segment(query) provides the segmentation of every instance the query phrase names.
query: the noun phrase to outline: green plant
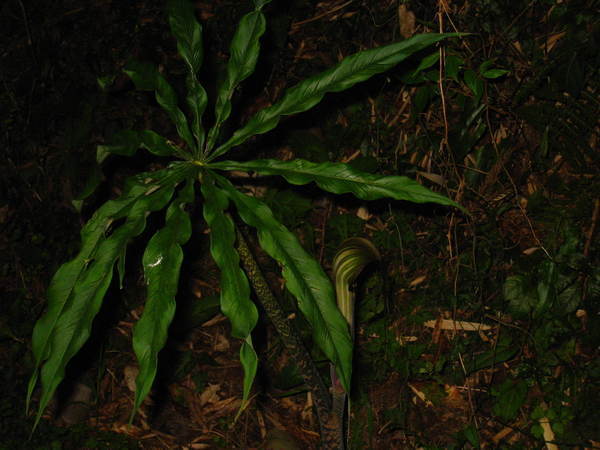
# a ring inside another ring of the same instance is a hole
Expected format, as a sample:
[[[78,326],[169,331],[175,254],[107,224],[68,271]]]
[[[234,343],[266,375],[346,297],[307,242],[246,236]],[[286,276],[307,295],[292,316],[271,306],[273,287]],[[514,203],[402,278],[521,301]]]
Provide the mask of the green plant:
[[[231,101],[237,86],[254,71],[259,53],[259,40],[265,30],[265,19],[261,9],[271,0],[254,0],[255,9],[242,18],[233,38],[226,72],[218,87],[212,126],[205,132],[203,114],[208,102],[207,95],[197,77],[202,61],[202,27],[195,19],[192,5],[186,0],[171,0],[168,4],[169,21],[180,54],[187,66],[187,117],[178,106],[175,92],[154,65],[135,61],[128,63],[124,70],[140,90],[154,91],[158,103],[171,118],[183,145],[175,143],[150,130],[140,131],[127,130],[118,134],[113,145],[99,145],[97,158],[100,163],[110,154],[132,156],[141,147],[156,155],[178,158],[163,169],[138,174],[127,179],[122,194],[99,207],[81,231],[81,249],[74,259],[62,265],[53,277],[48,290],[48,310],[36,323],[32,339],[35,368],[28,387],[28,405],[37,382],[41,381],[42,389],[36,424],[64,375],[67,364],[89,337],[92,324],[112,279],[115,266],[122,283],[127,245],[144,231],[149,213],[166,210],[164,225],[149,240],[142,259],[147,289],[147,299],[143,314],[133,331],[133,347],[140,366],[134,403],[134,414],[150,390],[157,370],[157,354],[163,348],[175,309],[175,300],[184,246],[191,234],[191,222],[186,208],[196,201],[195,184],[200,182],[204,218],[210,230],[211,254],[221,272],[221,309],[231,322],[233,336],[242,340],[240,359],[244,370],[243,399],[248,398],[257,367],[257,357],[253,348],[251,335],[259,313],[250,298],[250,283],[240,264],[240,255],[258,297],[265,295],[247,251],[239,250],[245,242],[228,210],[233,206],[242,222],[257,230],[260,246],[281,265],[287,288],[312,327],[315,342],[334,365],[343,389],[349,390],[352,365],[352,344],[349,327],[336,305],[333,287],[320,265],[303,248],[298,239],[279,222],[265,203],[238,190],[220,171],[251,171],[263,175],[281,175],[291,184],[302,185],[314,182],[321,188],[334,194],[351,193],[363,200],[375,200],[383,197],[420,203],[428,202],[458,207],[456,203],[427,189],[407,177],[366,174],[340,163],[314,163],[299,159],[288,161],[258,159],[245,162],[216,160],[254,136],[275,128],[282,116],[303,112],[317,104],[326,93],[341,91],[388,69],[417,52],[454,34],[423,34],[404,41],[352,55],[325,72],[314,76],[287,90],[280,100],[259,112],[226,140],[221,134],[222,126],[231,114]]]

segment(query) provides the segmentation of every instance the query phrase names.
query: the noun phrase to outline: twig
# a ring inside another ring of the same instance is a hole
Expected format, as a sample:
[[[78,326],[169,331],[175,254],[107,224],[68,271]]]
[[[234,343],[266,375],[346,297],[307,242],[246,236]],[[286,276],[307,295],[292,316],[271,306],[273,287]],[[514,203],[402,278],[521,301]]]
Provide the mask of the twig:
[[[312,18],[297,22],[292,23],[291,27],[292,29],[297,28],[303,25],[311,22],[316,21],[341,9],[342,9],[354,2],[354,0],[349,0],[349,1],[331,9],[331,10],[326,11],[323,13],[313,17]]]
[[[589,255],[591,246],[597,225],[600,215],[600,199],[596,199],[595,202],[590,228],[587,234],[583,252],[584,257],[588,259]]]

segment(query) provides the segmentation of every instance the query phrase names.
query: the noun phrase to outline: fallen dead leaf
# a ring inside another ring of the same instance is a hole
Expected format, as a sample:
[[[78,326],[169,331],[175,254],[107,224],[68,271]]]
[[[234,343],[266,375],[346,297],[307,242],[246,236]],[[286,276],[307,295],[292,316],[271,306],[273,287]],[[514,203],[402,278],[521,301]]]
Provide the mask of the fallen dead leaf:
[[[220,384],[209,384],[207,388],[201,394],[199,399],[200,405],[204,406],[209,403],[216,403],[219,399],[218,392],[220,389]]]
[[[136,366],[129,365],[124,368],[123,375],[124,373],[124,380],[126,385],[131,392],[136,392],[136,384],[135,380],[139,373],[139,368]]]
[[[481,323],[476,322],[456,321],[449,319],[443,319],[441,320],[430,320],[425,322],[423,326],[430,328],[436,328],[436,326],[443,330],[462,331],[483,331],[490,330],[492,326]]]
[[[414,279],[409,283],[409,287],[414,287],[424,282],[427,278],[426,274],[422,276],[420,276]]]
[[[409,10],[406,4],[401,4],[398,8],[398,15],[400,27],[400,33],[404,38],[408,38],[414,35],[415,31],[415,27],[416,19],[415,14]]]

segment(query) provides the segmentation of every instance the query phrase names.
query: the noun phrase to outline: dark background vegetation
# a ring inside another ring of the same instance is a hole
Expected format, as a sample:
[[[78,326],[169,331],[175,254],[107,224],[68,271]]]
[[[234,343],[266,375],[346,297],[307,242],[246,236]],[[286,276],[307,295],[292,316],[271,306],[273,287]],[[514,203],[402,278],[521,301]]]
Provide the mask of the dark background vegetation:
[[[541,448],[552,439],[562,448],[598,447],[600,296],[599,249],[596,230],[599,217],[599,3],[592,0],[370,1],[298,0],[272,3],[265,9],[269,22],[259,69],[237,94],[237,124],[276,99],[285,88],[355,52],[396,41],[414,33],[443,30],[475,33],[444,44],[445,70],[436,63],[421,76],[410,77],[415,62],[405,64],[350,91],[326,97],[314,111],[285,120],[280,130],[255,140],[240,151],[259,156],[347,161],[363,170],[410,176],[460,202],[472,213],[469,217],[444,208],[384,201],[364,205],[350,198],[334,198],[309,189],[252,186],[328,269],[336,247],[348,236],[369,236],[383,254],[383,261],[363,277],[357,289],[359,301],[352,431],[352,448]],[[251,406],[232,424],[241,393],[241,369],[236,361],[237,343],[229,339],[227,324],[216,312],[217,274],[208,258],[201,217],[197,217],[195,237],[188,245],[177,319],[156,390],[131,428],[126,426],[133,396],[129,388],[135,366],[129,333],[144,304],[138,247],[130,251],[130,271],[123,290],[111,289],[91,340],[70,368],[63,391],[29,442],[32,418],[24,415],[26,383],[33,365],[28,343],[33,325],[45,308],[45,290],[54,271],[77,250],[80,226],[100,203],[119,191],[121,180],[134,169],[152,167],[149,160],[112,160],[105,169],[106,182],[79,213],[72,204],[91,173],[96,147],[121,128],[151,128],[170,137],[174,131],[149,94],[136,92],[119,70],[129,58],[152,60],[180,87],[183,71],[165,18],[163,1],[5,0],[0,7],[0,448],[256,448],[275,438],[312,449],[318,441],[311,402],[273,332],[264,322],[257,332],[262,369]],[[194,2],[205,31],[205,85],[211,95],[238,19],[251,7],[247,1]],[[104,92],[98,85],[98,76],[111,81]]]

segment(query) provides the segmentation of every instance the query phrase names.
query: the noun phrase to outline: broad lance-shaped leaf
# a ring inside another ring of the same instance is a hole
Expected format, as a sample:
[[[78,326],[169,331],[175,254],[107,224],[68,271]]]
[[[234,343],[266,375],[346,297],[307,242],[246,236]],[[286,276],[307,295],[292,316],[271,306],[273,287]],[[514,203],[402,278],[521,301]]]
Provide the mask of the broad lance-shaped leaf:
[[[27,409],[29,409],[29,402],[37,381],[40,366],[48,357],[50,350],[49,346],[50,336],[54,333],[56,324],[73,292],[73,288],[88,265],[93,259],[99,244],[105,239],[105,233],[112,222],[121,218],[129,211],[131,207],[147,189],[139,186],[133,186],[118,199],[109,201],[99,208],[92,217],[84,226],[81,231],[81,237],[82,245],[80,251],[74,259],[62,265],[53,276],[47,291],[48,303],[48,309],[35,324],[32,337],[32,347],[35,363],[35,369],[29,382],[27,400]]]
[[[47,359],[41,369],[40,376],[43,389],[35,424],[39,422],[41,415],[64,376],[66,365],[88,339],[93,320],[100,308],[103,299],[112,279],[114,266],[128,242],[144,230],[148,212],[162,208],[173,194],[173,187],[159,189],[149,194],[148,186],[141,185],[136,191],[139,195],[127,213],[125,223],[117,228],[110,236],[100,240],[92,259],[73,284],[72,290],[50,331],[46,333],[48,341],[44,355]],[[71,274],[60,274],[66,277]]]
[[[123,70],[134,82],[138,90],[150,90],[155,91],[155,96],[157,101],[168,114],[171,120],[175,125],[179,135],[186,143],[191,152],[196,152],[196,147],[188,123],[187,118],[177,105],[177,97],[174,90],[153,64],[133,60],[127,63]]]
[[[256,10],[245,15],[241,20],[231,42],[230,51],[230,57],[227,66],[225,77],[219,86],[215,109],[216,122],[209,133],[207,145],[207,152],[211,151],[218,137],[221,125],[226,121],[231,112],[231,99],[236,87],[245,79],[254,72],[260,49],[260,37],[265,33],[266,21],[261,11],[262,5],[258,5]]]
[[[203,213],[210,230],[210,245],[211,255],[220,269],[221,277],[220,283],[221,289],[221,309],[231,322],[233,336],[244,340],[240,352],[240,358],[244,371],[244,387],[243,400],[247,400],[256,373],[257,361],[257,356],[252,346],[251,333],[257,322],[258,314],[256,307],[250,298],[250,289],[247,277],[240,266],[239,256],[234,246],[236,237],[233,221],[225,212],[229,204],[228,196],[220,189],[214,185],[214,179],[210,172],[204,172],[202,182],[202,193],[205,200]]]
[[[190,0],[169,0],[167,8],[170,26],[171,30],[177,41],[177,47],[179,53],[187,64],[190,72],[197,74],[201,67],[203,56],[202,27],[195,18],[195,12],[193,4]]]
[[[100,164],[111,154],[126,156],[133,156],[139,148],[143,148],[158,156],[178,156],[184,159],[188,159],[189,157],[184,150],[180,148],[172,142],[162,136],[151,130],[138,131],[134,130],[123,130],[114,135],[110,144],[98,145],[96,160]]]
[[[243,389],[243,399],[242,404],[236,416],[236,419],[246,406],[247,403],[250,396],[251,389],[256,375],[258,364],[258,358],[255,350],[253,346],[252,337],[250,333],[243,342],[240,348],[240,361],[244,370]]]
[[[257,230],[261,247],[273,258],[282,265],[282,274],[286,282],[286,287],[298,301],[299,308],[311,325],[314,339],[324,353],[334,364],[343,387],[349,392],[352,367],[352,345],[348,326],[336,305],[334,291],[331,283],[318,262],[304,250],[297,237],[275,219],[271,210],[262,202],[255,198],[242,194],[226,179],[215,174],[217,182],[235,204],[242,220]]]
[[[87,326],[95,314],[112,276],[112,266],[123,254],[124,245],[119,244],[134,236],[138,232],[140,220],[145,218],[147,211],[160,208],[163,197],[169,195],[175,185],[187,176],[194,174],[196,169],[189,164],[175,163],[170,168],[156,172],[140,174],[127,180],[123,194],[117,199],[108,201],[97,210],[81,231],[82,248],[73,260],[62,265],[53,277],[48,290],[48,309],[35,325],[32,338],[32,349],[35,361],[35,368],[28,385],[27,408],[39,376],[41,366],[47,360],[42,373],[43,392],[36,423],[64,374],[64,366],[86,339],[89,332]],[[127,217],[126,223],[110,234],[110,225]],[[110,276],[102,272],[105,268]]]
[[[433,192],[408,177],[402,176],[385,176],[361,172],[344,163],[315,163],[300,159],[285,161],[266,159],[246,162],[224,161],[209,164],[208,167],[225,170],[235,170],[254,171],[263,175],[281,175],[291,184],[301,185],[314,182],[322,189],[336,194],[351,193],[362,200],[374,200],[382,198],[392,198],[398,200],[405,200],[417,203],[424,203],[428,202],[457,207],[464,211],[461,206],[444,196]]]
[[[273,105],[260,111],[250,119],[246,125],[234,133],[230,139],[214,151],[211,160],[223,154],[233,147],[239,145],[252,136],[270,131],[277,125],[282,116],[294,114],[308,110],[321,101],[325,93],[342,91],[351,87],[355,84],[366,80],[372,76],[386,71],[405,59],[417,52],[445,38],[460,35],[455,32],[445,34],[421,34],[400,42],[381,47],[360,52],[349,56],[333,67],[304,81],[289,89],[285,92],[282,98]]]
[[[151,153],[160,156],[172,156],[176,155],[183,159],[189,159],[189,155],[182,149],[170,141],[151,130],[138,131],[130,130],[123,130],[114,136],[110,145],[98,145],[96,158],[98,165],[94,168],[81,193],[72,202],[75,208],[80,212],[84,200],[91,195],[102,181],[102,173],[100,166],[109,155],[113,154],[127,156],[132,156],[140,148],[145,148]]]
[[[188,75],[186,79],[187,93],[186,99],[189,110],[192,114],[192,132],[196,139],[196,148],[194,152],[196,157],[204,145],[205,134],[202,124],[202,118],[207,102],[207,96],[206,92],[199,82],[197,76],[201,66],[203,57],[202,27],[195,18],[194,4],[188,0],[169,0],[168,5],[168,13],[171,30],[177,41],[178,51],[188,66]]]
[[[192,131],[196,140],[196,147],[194,151],[195,158],[198,158],[203,151],[205,139],[205,131],[202,122],[202,116],[207,104],[207,95],[204,89],[193,74],[188,74],[186,81],[187,93],[186,100],[189,110],[192,114]]]
[[[166,213],[166,222],[164,227],[155,233],[148,243],[142,259],[147,287],[147,298],[143,313],[133,330],[133,347],[139,363],[139,373],[136,379],[136,391],[131,420],[151,388],[156,374],[158,353],[164,346],[167,339],[168,329],[175,312],[175,298],[177,291],[183,254],[181,246],[187,242],[191,234],[191,224],[189,216],[185,210],[185,206],[194,201],[193,181],[189,181],[169,207]]]

